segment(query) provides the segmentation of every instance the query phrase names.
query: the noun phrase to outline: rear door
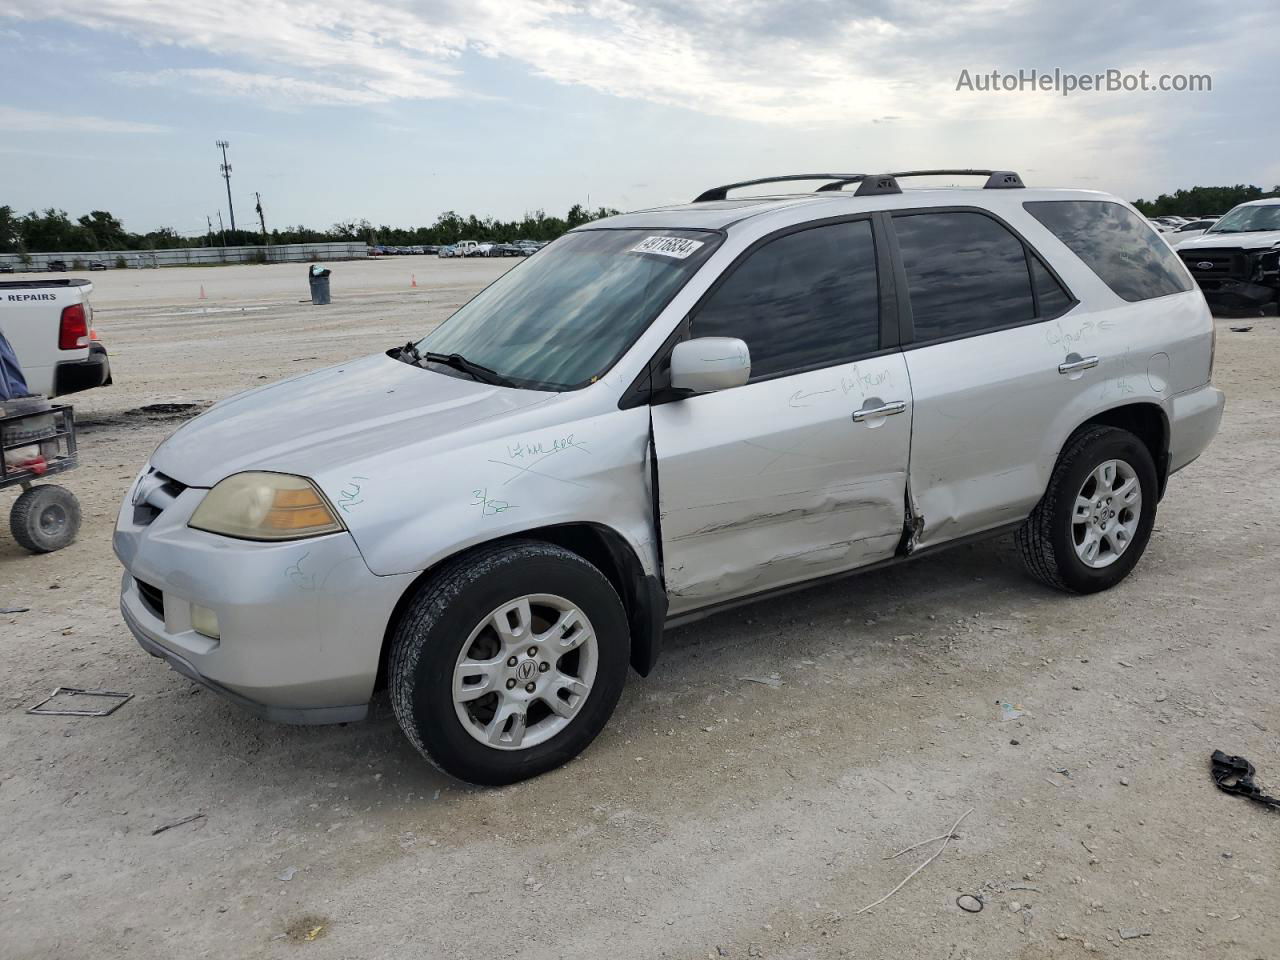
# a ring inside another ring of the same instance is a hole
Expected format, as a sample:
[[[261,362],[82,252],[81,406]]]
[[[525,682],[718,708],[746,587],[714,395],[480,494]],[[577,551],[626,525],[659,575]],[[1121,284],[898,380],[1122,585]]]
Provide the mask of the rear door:
[[[1062,321],[1077,304],[1057,275],[1004,222],[984,211],[967,208],[931,208],[894,214],[892,222],[906,293],[904,313],[904,354],[915,398],[910,485],[919,525],[915,546],[931,546],[1025,518],[1044,492],[1046,436],[1077,394],[1098,384],[1085,354],[1087,327]]]
[[[752,377],[744,386],[654,405],[652,417],[657,466],[664,573],[673,614],[850,569],[892,556],[901,537],[911,425],[911,396],[905,363],[896,346],[896,306],[884,241],[869,217],[798,228],[763,240],[740,258],[690,315],[689,337],[731,336],[745,340],[751,353]]]

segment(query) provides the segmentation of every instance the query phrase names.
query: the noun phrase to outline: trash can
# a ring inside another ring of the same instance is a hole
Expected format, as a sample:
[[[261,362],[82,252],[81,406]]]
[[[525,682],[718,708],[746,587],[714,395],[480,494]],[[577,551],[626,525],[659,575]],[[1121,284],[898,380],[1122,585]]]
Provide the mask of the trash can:
[[[312,305],[325,305],[330,303],[330,279],[331,271],[317,264],[310,267],[308,271],[308,276]]]

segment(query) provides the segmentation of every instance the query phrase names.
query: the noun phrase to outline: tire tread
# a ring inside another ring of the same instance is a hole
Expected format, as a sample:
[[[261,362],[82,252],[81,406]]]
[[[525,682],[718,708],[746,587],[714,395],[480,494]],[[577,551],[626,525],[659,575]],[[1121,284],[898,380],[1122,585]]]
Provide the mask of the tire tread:
[[[1112,435],[1127,435],[1127,431],[1109,426],[1093,426],[1081,430],[1071,438],[1059,458],[1050,479],[1046,492],[1025,522],[1015,533],[1015,541],[1027,570],[1037,579],[1049,587],[1068,593],[1080,592],[1068,585],[1061,573],[1053,548],[1053,519],[1060,496],[1074,496],[1074,491],[1063,491],[1062,486],[1064,479],[1078,459],[1094,444]]]
[[[10,514],[10,529],[15,542],[30,552],[40,554],[53,552],[66,546],[73,542],[79,530],[82,516],[80,506],[74,495],[64,487],[50,484],[32,487],[21,494],[13,504]],[[45,507],[48,500],[59,500],[68,512],[68,530],[64,542],[51,544],[32,534],[36,514]]]
[[[418,587],[416,595],[402,613],[391,637],[391,657],[388,670],[390,699],[394,715],[405,734],[418,752],[436,769],[449,776],[455,776],[432,753],[420,732],[414,712],[414,680],[423,650],[435,624],[464,589],[479,576],[499,566],[532,560],[553,559],[574,563],[594,575],[617,598],[616,591],[607,577],[592,564],[576,553],[546,541],[524,540],[487,545],[447,561],[436,573]]]

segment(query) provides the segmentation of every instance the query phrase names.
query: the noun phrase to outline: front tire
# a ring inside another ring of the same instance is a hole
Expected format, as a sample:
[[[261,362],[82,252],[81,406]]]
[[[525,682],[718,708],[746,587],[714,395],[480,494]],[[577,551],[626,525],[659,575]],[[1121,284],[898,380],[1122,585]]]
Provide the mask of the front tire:
[[[484,548],[451,562],[422,584],[404,611],[391,638],[390,688],[393,711],[410,741],[434,766],[459,779],[482,785],[504,785],[538,775],[572,760],[594,740],[614,710],[624,685],[629,655],[629,629],[623,605],[611,583],[595,566],[568,550],[539,541],[516,541]]]
[[[1139,562],[1153,530],[1158,492],[1157,472],[1149,449],[1137,436],[1123,429],[1104,426],[1087,427],[1070,440],[1058,460],[1045,495],[1015,536],[1028,572],[1047,585],[1068,592],[1085,594],[1106,590],[1123,580]]]

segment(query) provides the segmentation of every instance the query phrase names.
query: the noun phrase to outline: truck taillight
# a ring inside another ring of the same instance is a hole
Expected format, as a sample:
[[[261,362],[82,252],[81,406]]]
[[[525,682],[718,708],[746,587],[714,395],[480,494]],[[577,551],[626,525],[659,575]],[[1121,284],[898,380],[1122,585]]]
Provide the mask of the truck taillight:
[[[68,350],[80,349],[88,346],[89,336],[86,313],[83,304],[73,304],[64,308],[61,313],[59,336],[59,349]]]

